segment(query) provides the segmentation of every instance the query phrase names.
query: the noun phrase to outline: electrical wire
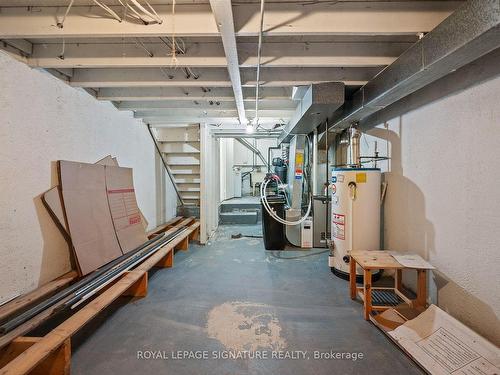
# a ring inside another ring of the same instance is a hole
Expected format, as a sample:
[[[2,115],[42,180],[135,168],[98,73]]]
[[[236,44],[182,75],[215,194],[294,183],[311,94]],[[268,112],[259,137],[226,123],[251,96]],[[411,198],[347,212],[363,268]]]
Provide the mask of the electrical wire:
[[[58,22],[57,25],[59,28],[63,28],[64,27],[64,23],[69,12],[74,2],[74,0],[71,0],[62,19],[61,22]]]
[[[153,24],[161,24],[164,22],[152,6],[145,0],[144,0],[146,5],[149,10],[147,9],[136,0],[118,0],[121,5],[126,9],[124,10],[129,10],[133,13],[128,14],[130,17],[140,21],[146,25]],[[132,5],[128,2],[131,1]]]
[[[103,9],[114,18],[118,21],[121,22],[122,22],[122,20],[118,15],[117,13],[113,11],[110,7],[105,4],[103,4],[96,0],[92,0],[95,4]]]

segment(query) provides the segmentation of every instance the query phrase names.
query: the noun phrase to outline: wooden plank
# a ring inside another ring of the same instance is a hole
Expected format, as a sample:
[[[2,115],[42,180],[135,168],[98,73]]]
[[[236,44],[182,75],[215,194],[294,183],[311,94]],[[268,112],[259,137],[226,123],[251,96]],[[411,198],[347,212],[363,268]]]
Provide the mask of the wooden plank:
[[[88,304],[42,338],[36,344],[32,346],[15,358],[4,367],[0,369],[0,375],[25,374],[32,370],[42,361],[49,356],[55,351],[69,338],[74,334],[89,321],[108,306],[121,295],[128,291],[133,284],[139,281],[143,278],[145,273],[163,259],[168,254],[173,252],[174,247],[187,238],[192,231],[196,230],[200,224],[192,218],[188,218],[182,222],[191,222],[190,227],[172,241],[163,247],[133,270],[126,273],[112,285],[104,291]],[[50,316],[51,312],[46,309],[44,321]],[[174,227],[165,233],[175,232],[178,228]]]
[[[371,311],[372,305],[371,286],[372,280],[371,270],[367,269],[364,269],[364,316],[365,320],[369,320],[370,315]]]
[[[32,375],[45,375],[49,374],[54,375],[70,375],[71,345],[70,339],[66,339],[61,345],[44,360],[39,363],[29,374]],[[7,364],[36,343],[40,342],[41,338],[39,337],[19,337],[2,350],[0,357],[0,368]]]
[[[175,250],[178,250],[187,251],[189,246],[189,236],[188,234],[175,248]]]
[[[0,321],[12,314],[28,306],[41,298],[57,291],[68,285],[77,278],[77,271],[71,271],[58,278],[24,295],[20,296],[6,304],[0,307]]]
[[[355,259],[351,256],[350,257],[349,268],[350,272],[349,277],[350,289],[350,293],[351,299],[355,299],[356,297],[356,263]]]
[[[392,255],[385,251],[351,251],[351,255],[356,261],[363,269],[400,269],[405,268],[393,258]]]
[[[51,318],[57,308],[69,300],[72,296],[68,296],[53,306],[47,309],[8,333],[0,337],[0,348],[3,348],[19,336],[23,335],[37,327],[50,318]]]
[[[152,238],[155,235],[162,233],[166,230],[171,228],[171,227],[176,225],[184,218],[180,217],[176,217],[172,219],[148,232],[147,233],[148,238]]]
[[[0,375],[14,375],[25,374],[34,369],[38,364],[61,346],[67,339],[108,306],[128,289],[134,283],[142,277],[144,273],[143,271],[134,270],[127,273],[111,286],[93,300],[83,308],[70,317],[49,333],[10,362],[4,367],[0,369]]]
[[[155,267],[162,268],[169,268],[173,267],[174,256],[174,252],[173,251],[169,251],[159,262],[155,264]]]
[[[402,271],[401,269],[397,269],[396,271],[395,278],[395,287],[398,291],[402,291]]]
[[[427,294],[427,270],[423,269],[417,269],[417,297],[415,301],[417,307],[424,307],[426,306]]]
[[[148,273],[144,272],[142,277],[140,279],[130,286],[128,290],[124,292],[123,296],[127,296],[138,297],[142,298],[147,296],[148,288]],[[130,270],[126,273],[131,272]]]
[[[200,230],[199,226],[190,234],[189,239],[191,241],[199,241],[200,235]]]

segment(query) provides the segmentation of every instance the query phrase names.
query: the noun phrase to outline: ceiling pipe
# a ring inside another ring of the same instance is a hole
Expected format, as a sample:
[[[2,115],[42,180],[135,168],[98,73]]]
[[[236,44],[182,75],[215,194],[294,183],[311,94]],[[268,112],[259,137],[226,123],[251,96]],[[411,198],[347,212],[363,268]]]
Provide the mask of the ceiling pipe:
[[[261,0],[260,17],[260,25],[258,43],[257,66],[256,80],[255,115],[255,124],[252,126],[257,129],[259,125],[259,113],[258,115],[259,107],[259,101],[260,79],[260,68],[261,64],[262,44],[263,29],[264,15],[264,8],[265,0]]]
[[[247,148],[255,154],[257,155],[267,168],[269,168],[268,162],[266,160],[262,154],[259,149],[250,143],[245,139],[241,138],[234,138],[234,139]]]

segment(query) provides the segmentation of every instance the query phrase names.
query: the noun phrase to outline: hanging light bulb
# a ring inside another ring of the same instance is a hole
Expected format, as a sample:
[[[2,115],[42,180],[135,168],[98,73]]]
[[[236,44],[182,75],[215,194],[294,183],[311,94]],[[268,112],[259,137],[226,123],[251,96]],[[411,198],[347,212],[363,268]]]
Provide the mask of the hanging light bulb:
[[[251,123],[248,123],[247,127],[246,125],[246,132],[250,134],[254,132],[254,128],[252,124]]]

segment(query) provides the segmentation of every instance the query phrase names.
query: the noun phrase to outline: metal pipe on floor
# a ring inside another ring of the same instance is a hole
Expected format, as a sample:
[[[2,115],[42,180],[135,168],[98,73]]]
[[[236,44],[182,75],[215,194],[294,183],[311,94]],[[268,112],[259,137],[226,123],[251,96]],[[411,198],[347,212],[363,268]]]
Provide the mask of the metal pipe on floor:
[[[107,280],[113,275],[115,275],[117,270],[122,269],[125,265],[129,265],[129,268],[135,265],[131,260],[146,259],[141,257],[142,254],[151,254],[156,251],[174,238],[187,228],[183,227],[168,236],[160,235],[146,242],[128,253],[123,255],[92,273],[83,279],[33,307],[9,320],[5,321],[0,327],[0,334],[5,334],[11,331],[57,303],[70,296],[74,293],[76,296],[80,296],[84,291],[89,290],[94,286],[97,287]]]
[[[71,307],[73,309],[94,295],[100,290],[139,263],[143,261],[152,255],[168,243],[172,241],[181,233],[186,230],[186,227],[179,229],[158,243],[154,244],[152,248],[147,248],[128,259],[122,264],[121,264],[114,269],[110,270],[109,274],[104,275],[101,280],[90,288],[86,288],[86,290],[75,293],[75,296],[66,302],[61,306],[61,310]]]

